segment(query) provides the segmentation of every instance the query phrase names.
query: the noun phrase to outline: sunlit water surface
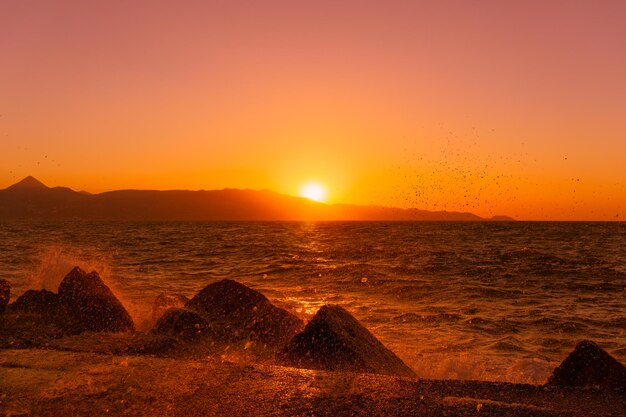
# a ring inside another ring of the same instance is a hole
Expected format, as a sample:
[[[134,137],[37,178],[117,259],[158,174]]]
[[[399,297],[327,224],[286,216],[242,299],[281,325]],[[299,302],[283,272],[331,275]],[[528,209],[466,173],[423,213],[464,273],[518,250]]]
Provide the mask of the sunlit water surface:
[[[112,222],[0,222],[0,276],[13,282],[13,299],[30,287],[56,290],[58,283],[74,264],[98,271],[130,310],[138,324],[145,320],[155,297],[162,292],[175,292],[191,296],[207,284],[226,277],[236,279],[263,292],[276,304],[290,308],[305,318],[325,303],[337,303],[346,307],[423,378],[463,378],[543,383],[552,369],[580,339],[593,339],[626,363],[626,223],[436,223],[404,222],[308,223]]]

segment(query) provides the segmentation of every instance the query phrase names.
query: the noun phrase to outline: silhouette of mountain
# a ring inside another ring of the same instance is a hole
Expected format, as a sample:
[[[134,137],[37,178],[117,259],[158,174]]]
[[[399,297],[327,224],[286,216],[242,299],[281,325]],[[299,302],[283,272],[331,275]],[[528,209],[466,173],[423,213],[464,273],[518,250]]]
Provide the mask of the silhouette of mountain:
[[[27,176],[22,180],[15,184],[11,185],[8,189],[47,189],[48,187],[44,184],[35,178],[31,176]]]
[[[374,206],[363,206],[342,204],[328,205],[303,198],[284,195],[265,190],[261,191],[234,189],[202,191],[173,190],[167,191],[143,190],[122,190],[93,194],[75,191],[65,187],[49,188],[33,177],[29,177],[5,189],[0,191],[0,219],[66,219],[99,220],[246,220],[254,221],[279,220],[410,220],[445,221],[474,221],[489,220],[467,212],[433,211]],[[504,216],[498,216],[496,220],[514,220]]]

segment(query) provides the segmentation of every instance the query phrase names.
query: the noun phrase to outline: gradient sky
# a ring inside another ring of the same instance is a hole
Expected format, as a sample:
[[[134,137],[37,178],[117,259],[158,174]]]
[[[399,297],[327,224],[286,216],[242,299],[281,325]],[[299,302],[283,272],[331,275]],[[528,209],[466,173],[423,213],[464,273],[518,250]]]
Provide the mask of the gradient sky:
[[[124,188],[188,189],[239,188],[268,189],[296,195],[304,182],[315,180],[327,185],[329,201],[468,211],[483,215],[508,214],[520,219],[624,219],[626,215],[626,2],[622,1],[303,1],[61,1],[0,0],[0,189],[30,174],[50,185],[64,185],[93,192]]]

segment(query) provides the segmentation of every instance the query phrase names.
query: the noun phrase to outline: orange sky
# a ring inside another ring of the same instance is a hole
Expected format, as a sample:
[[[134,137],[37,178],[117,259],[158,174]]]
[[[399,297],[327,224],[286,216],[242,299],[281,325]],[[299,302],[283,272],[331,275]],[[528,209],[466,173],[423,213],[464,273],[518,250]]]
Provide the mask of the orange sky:
[[[407,206],[429,209],[466,210],[482,215],[508,214],[520,219],[624,219],[626,208],[626,1],[365,1],[108,1],[104,2],[4,0],[0,5],[0,188],[31,174],[50,185],[65,185],[94,192],[120,188],[207,189],[230,187],[264,189],[297,195],[302,184],[313,179],[327,185],[329,202]]]

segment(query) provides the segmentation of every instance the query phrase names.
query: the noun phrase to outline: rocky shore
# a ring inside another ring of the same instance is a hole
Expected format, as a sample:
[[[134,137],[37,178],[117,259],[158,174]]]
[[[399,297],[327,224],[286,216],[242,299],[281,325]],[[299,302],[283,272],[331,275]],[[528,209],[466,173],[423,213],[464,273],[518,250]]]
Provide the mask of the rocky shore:
[[[623,416],[626,412],[626,368],[591,340],[579,343],[543,386],[492,382],[422,380],[345,309],[336,305],[324,305],[307,324],[290,312],[273,305],[264,295],[230,279],[210,284],[191,299],[175,294],[163,294],[154,301],[151,331],[137,332],[131,316],[95,271],[88,273],[76,267],[66,275],[56,291],[29,290],[10,303],[10,283],[0,280],[0,416],[37,415],[138,415],[173,416],[218,415],[386,415],[463,416],[467,415],[520,416]]]

